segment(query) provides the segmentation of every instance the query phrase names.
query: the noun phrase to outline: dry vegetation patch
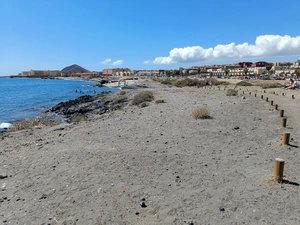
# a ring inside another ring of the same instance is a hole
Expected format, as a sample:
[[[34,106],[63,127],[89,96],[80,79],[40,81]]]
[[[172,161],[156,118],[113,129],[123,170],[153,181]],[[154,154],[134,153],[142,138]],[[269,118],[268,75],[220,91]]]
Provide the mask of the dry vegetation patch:
[[[119,92],[119,95],[125,95],[126,93],[127,92],[123,90]]]
[[[263,89],[274,88],[282,88],[283,86],[283,85],[277,82],[267,82],[263,83],[259,83],[258,86],[259,86]]]
[[[116,99],[115,97],[111,103],[113,105],[121,103],[128,101],[128,98],[126,96],[122,95],[121,96],[117,96]]]
[[[233,89],[228,89],[226,95],[229,96],[237,96],[238,92],[237,90]]]
[[[237,83],[236,82],[236,86],[253,86],[250,82],[246,81],[241,81]]]
[[[22,120],[16,121],[12,123],[12,127],[8,130],[12,132],[17,131],[28,129],[35,127],[50,126],[52,126],[58,124],[58,122],[55,122],[51,120],[50,119],[47,115],[43,115],[41,116],[29,119]]]
[[[153,100],[154,98],[154,96],[152,92],[150,91],[143,91],[141,92],[140,92],[133,97],[132,102],[133,105],[138,105],[144,102],[149,102]]]
[[[154,102],[157,104],[161,103],[165,103],[165,100],[163,99],[158,99]]]
[[[192,114],[193,118],[196,119],[206,119],[211,118],[210,116],[210,112],[208,108],[206,107],[200,107],[196,109],[192,112]]]

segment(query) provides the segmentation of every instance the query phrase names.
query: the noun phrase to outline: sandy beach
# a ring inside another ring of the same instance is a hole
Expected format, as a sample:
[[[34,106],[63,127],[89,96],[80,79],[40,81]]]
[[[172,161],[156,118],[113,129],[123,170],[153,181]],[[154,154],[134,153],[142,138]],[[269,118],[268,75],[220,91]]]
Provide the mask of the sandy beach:
[[[165,103],[157,104],[153,101],[146,107],[142,108],[128,103],[124,108],[100,115],[90,114],[87,120],[76,124],[64,123],[50,127],[38,127],[23,131],[5,133],[0,143],[0,224],[66,224],[70,225],[151,224],[198,224],[300,224],[300,175],[299,171],[300,111],[300,90],[262,89],[256,86],[246,87],[238,87],[238,96],[226,96],[226,90],[235,86],[206,88],[184,87],[185,88],[169,87],[148,79],[146,89],[153,92],[155,99],[164,99]],[[284,182],[278,183],[272,181],[274,158],[285,159]],[[203,106],[209,108],[211,118],[195,120],[192,116],[193,110]],[[284,132],[290,132],[290,145],[281,145],[281,140]],[[287,119],[287,128],[282,128],[279,113],[283,109]],[[130,99],[138,92],[145,89],[126,90],[126,95]],[[277,111],[270,104],[271,100],[279,106]]]

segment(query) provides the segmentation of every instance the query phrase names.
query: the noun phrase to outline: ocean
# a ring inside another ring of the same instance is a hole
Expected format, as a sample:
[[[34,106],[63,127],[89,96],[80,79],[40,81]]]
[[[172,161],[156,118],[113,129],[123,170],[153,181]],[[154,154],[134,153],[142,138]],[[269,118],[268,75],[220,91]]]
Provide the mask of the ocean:
[[[48,109],[61,102],[75,99],[83,95],[93,95],[108,91],[113,91],[118,89],[102,87],[94,87],[94,82],[75,80],[38,79],[21,78],[0,78],[0,124],[3,122],[11,122],[18,120],[35,117],[46,111]]]

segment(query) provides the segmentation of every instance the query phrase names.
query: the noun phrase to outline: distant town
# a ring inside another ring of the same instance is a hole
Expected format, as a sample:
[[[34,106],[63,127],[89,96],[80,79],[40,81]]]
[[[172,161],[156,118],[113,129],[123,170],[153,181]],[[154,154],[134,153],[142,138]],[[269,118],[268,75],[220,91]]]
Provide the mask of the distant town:
[[[253,63],[251,62],[241,62],[234,64],[211,65],[205,66],[195,66],[188,68],[180,68],[172,70],[166,70],[162,69],[156,70],[132,70],[128,68],[108,68],[104,69],[100,72],[90,71],[76,64],[66,67],[61,70],[36,70],[24,71],[15,76],[10,77],[21,77],[44,78],[69,77],[103,77],[126,76],[147,76],[170,77],[204,77],[227,78],[237,78],[244,79],[242,78],[255,79],[282,79],[289,78],[300,79],[300,59],[295,62],[269,62],[261,61]]]

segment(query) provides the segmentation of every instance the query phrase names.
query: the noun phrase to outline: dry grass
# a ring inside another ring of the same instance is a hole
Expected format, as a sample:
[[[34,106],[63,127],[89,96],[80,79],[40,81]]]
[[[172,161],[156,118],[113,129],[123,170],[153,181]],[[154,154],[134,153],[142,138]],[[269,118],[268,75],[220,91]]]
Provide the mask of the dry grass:
[[[81,122],[86,122],[87,121],[87,117],[83,115],[77,115],[73,117],[72,116],[71,122],[77,124]]]
[[[210,116],[210,112],[208,108],[206,107],[201,107],[196,109],[192,112],[192,115],[195,120],[196,119],[206,119],[211,118]]]
[[[119,95],[125,95],[126,93],[127,92],[123,90],[119,92]]]
[[[154,102],[157,104],[161,103],[165,103],[165,100],[163,99],[158,99]]]
[[[114,105],[117,104],[122,103],[128,101],[128,98],[125,96],[116,96],[118,97],[114,98],[112,102],[110,103]]]
[[[138,105],[144,102],[149,102],[153,100],[154,98],[153,93],[150,91],[144,91],[140,92],[133,97],[132,102],[133,105]]]
[[[41,115],[41,116],[29,119],[21,120],[13,122],[12,127],[8,130],[12,132],[23,130],[24,130],[36,127],[48,126],[52,126],[58,124],[58,122],[51,121],[47,115]]]
[[[246,81],[241,81],[237,83],[236,82],[236,86],[253,86],[250,82]]]
[[[107,93],[103,93],[105,92],[98,94],[97,96],[100,98],[105,98],[107,95]]]
[[[140,105],[141,109],[142,108],[149,106],[150,105],[146,102],[142,102]]]
[[[223,85],[226,86],[231,84],[227,81],[219,81],[215,84],[218,85]]]
[[[238,92],[237,90],[233,89],[228,89],[226,95],[229,96],[237,96]]]
[[[266,82],[264,83],[259,83],[258,86],[259,86],[263,89],[274,88],[281,88],[284,86],[279,83],[275,82]]]

